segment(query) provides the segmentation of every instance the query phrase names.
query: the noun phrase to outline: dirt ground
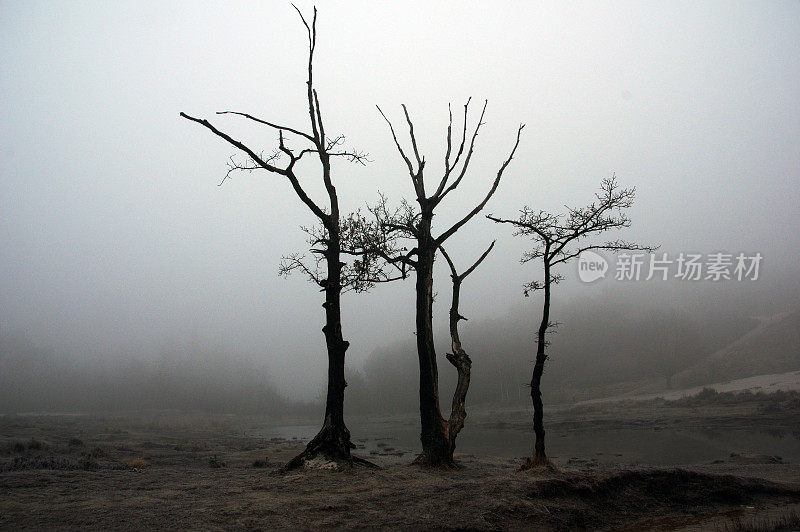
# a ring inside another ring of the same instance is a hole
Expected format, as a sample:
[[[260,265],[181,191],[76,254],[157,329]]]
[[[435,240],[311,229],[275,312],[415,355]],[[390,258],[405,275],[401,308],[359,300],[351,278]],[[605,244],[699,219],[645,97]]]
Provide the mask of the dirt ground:
[[[357,468],[347,471],[314,470],[278,475],[279,467],[303,448],[301,440],[267,439],[247,435],[255,420],[243,420],[234,416],[209,416],[162,412],[132,415],[33,415],[0,417],[0,529],[76,529],[317,529],[321,528],[406,529],[751,529],[776,529],[782,521],[800,524],[800,467],[792,461],[768,456],[734,456],[706,463],[663,469],[592,464],[579,460],[557,462],[557,470],[518,472],[520,460],[459,455],[462,469],[451,471],[423,470],[409,464],[411,456],[367,456],[382,469]],[[755,410],[734,406],[710,408],[676,407],[675,418],[691,423],[757,423]],[[654,422],[646,413],[653,405],[629,406],[624,416],[598,407],[580,412],[581,425],[593,431],[612,422],[650,424]],[[523,423],[516,413],[487,411],[475,415],[472,423]],[[560,430],[569,430],[576,411],[554,413],[552,423]],[[766,421],[791,427],[797,412],[777,414]]]

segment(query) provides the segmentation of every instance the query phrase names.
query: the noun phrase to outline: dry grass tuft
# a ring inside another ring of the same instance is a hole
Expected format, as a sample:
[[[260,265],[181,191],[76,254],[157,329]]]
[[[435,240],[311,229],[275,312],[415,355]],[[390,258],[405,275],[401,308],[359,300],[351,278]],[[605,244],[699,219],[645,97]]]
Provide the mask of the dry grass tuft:
[[[142,458],[137,456],[137,458],[127,463],[129,469],[136,470],[141,470],[145,469],[150,465]]]

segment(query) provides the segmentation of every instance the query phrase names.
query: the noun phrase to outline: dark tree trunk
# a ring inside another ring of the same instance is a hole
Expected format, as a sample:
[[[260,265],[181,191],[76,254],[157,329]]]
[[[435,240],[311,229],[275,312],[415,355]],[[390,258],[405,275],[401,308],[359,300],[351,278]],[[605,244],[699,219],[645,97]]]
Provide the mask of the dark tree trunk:
[[[531,389],[531,395],[534,411],[533,419],[535,439],[533,456],[527,460],[522,468],[526,468],[549,464],[545,450],[545,431],[543,421],[543,405],[541,391],[541,380],[546,359],[546,335],[549,325],[551,279],[549,262],[545,261],[544,284],[544,300],[542,318],[537,334],[537,352],[530,385]]]
[[[420,208],[419,213],[406,218],[407,211],[412,210],[404,207],[393,216],[387,212],[390,232],[400,231],[403,237],[415,237],[418,245],[406,255],[391,259],[391,263],[401,262],[404,266],[409,265],[416,271],[416,323],[417,345],[420,370],[420,405],[422,453],[416,458],[415,463],[435,467],[448,468],[454,466],[452,440],[448,435],[448,422],[442,417],[439,404],[438,373],[432,326],[433,274],[434,259],[439,247],[465,224],[483,209],[496,190],[505,169],[513,158],[519,143],[523,124],[519,127],[515,143],[510,155],[501,166],[489,191],[479,204],[437,238],[432,238],[431,229],[434,209],[448,194],[457,188],[468,169],[478,131],[483,123],[486,101],[471,138],[467,144],[468,100],[464,106],[464,120],[460,144],[453,145],[452,129],[453,125],[452,111],[447,131],[447,151],[445,157],[445,171],[435,191],[429,197],[426,193],[424,175],[425,159],[419,152],[413,124],[405,105],[402,106],[409,129],[414,163],[401,146],[391,122],[378,106],[379,111],[389,126],[396,147],[407,166]],[[412,255],[416,255],[417,260],[410,260]],[[398,217],[397,223],[391,219]]]
[[[452,452],[446,434],[446,422],[442,417],[439,403],[438,380],[438,373],[432,325],[433,281],[433,266],[437,247],[430,233],[431,227],[432,213],[424,209],[419,227],[417,275],[416,284],[416,330],[418,355],[420,371],[420,407],[422,452],[414,462],[419,464],[434,467],[452,467]]]
[[[471,359],[461,346],[458,330],[458,322],[463,318],[458,311],[461,280],[457,277],[453,277],[453,295],[449,318],[452,353],[446,354],[448,361],[457,369],[458,379],[454,393],[450,416],[447,426],[447,433],[449,461],[454,464],[453,454],[455,449],[455,441],[465,422],[466,416],[465,399],[470,385],[471,369]]]
[[[292,469],[302,466],[305,461],[320,456],[327,460],[350,463],[353,459],[349,450],[354,447],[350,439],[350,433],[344,422],[344,390],[347,385],[345,379],[345,355],[350,343],[343,339],[341,324],[341,310],[340,306],[341,280],[340,246],[338,231],[331,231],[326,254],[328,279],[324,282],[326,323],[322,330],[325,336],[328,355],[328,382],[324,423],[320,431],[308,444],[305,451],[288,463],[285,469]]]

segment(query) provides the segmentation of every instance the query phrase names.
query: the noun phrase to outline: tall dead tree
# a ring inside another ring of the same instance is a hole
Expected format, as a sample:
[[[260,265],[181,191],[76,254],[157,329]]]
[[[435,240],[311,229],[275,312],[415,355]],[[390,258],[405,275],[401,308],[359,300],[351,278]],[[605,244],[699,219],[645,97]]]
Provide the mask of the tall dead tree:
[[[302,466],[306,461],[319,456],[344,465],[361,460],[351,456],[352,445],[349,431],[344,423],[345,355],[350,343],[342,338],[340,299],[342,291],[355,276],[348,277],[345,263],[341,261],[341,226],[339,200],[331,175],[331,158],[342,157],[354,162],[365,163],[365,154],[340,148],[344,140],[343,136],[327,137],[318,95],[313,83],[313,64],[317,33],[316,29],[317,11],[315,7],[311,24],[294,5],[307,32],[308,46],[307,78],[305,96],[307,102],[310,131],[278,124],[241,112],[224,111],[216,114],[233,115],[266,126],[277,133],[277,147],[269,157],[235,139],[206,120],[194,117],[182,112],[180,116],[201,125],[237,149],[245,157],[241,160],[231,157],[226,178],[236,171],[264,170],[287,180],[297,196],[319,221],[322,229],[311,232],[312,251],[318,258],[316,265],[323,268],[309,269],[299,256],[286,257],[281,267],[281,274],[297,268],[304,268],[311,278],[325,292],[325,324],[322,330],[326,341],[328,361],[328,377],[325,415],[322,428],[302,453],[287,464],[288,469]],[[312,199],[304,188],[296,171],[297,165],[306,156],[316,157],[321,167],[321,177],[327,196],[327,204],[323,206]],[[356,289],[363,286],[356,282],[350,285]],[[299,142],[303,147],[289,146]]]
[[[537,351],[530,384],[534,415],[533,419],[535,439],[533,455],[526,460],[522,467],[526,469],[549,464],[545,450],[545,433],[543,421],[543,405],[540,385],[546,359],[547,333],[554,325],[550,318],[551,286],[562,280],[563,276],[554,272],[554,268],[569,261],[587,250],[606,250],[611,251],[632,250],[653,251],[656,247],[640,245],[619,240],[596,244],[586,243],[587,238],[607,231],[629,227],[631,223],[624,210],[632,206],[636,188],[620,189],[614,176],[602,180],[600,192],[595,194],[596,200],[587,206],[568,209],[566,214],[552,214],[542,211],[534,211],[526,206],[520,211],[520,217],[516,220],[497,218],[491,215],[486,216],[494,222],[512,224],[515,228],[514,236],[530,236],[534,241],[534,248],[523,255],[521,263],[541,259],[544,271],[543,281],[535,280],[524,285],[524,294],[527,298],[534,291],[542,290],[544,294],[542,316],[536,337]]]
[[[495,242],[492,242],[480,257],[463,273],[459,274],[454,263],[449,256],[444,247],[440,247],[440,251],[445,258],[451,271],[452,289],[452,296],[449,314],[449,326],[452,353],[447,353],[446,358],[457,370],[457,383],[454,391],[450,416],[446,426],[446,437],[448,441],[449,461],[453,462],[453,456],[456,438],[463,427],[467,416],[465,402],[470,383],[472,362],[469,356],[463,348],[458,331],[458,325],[461,320],[468,320],[459,311],[461,285],[465,278],[477,268],[493,249]]]
[[[446,241],[483,209],[496,190],[504,172],[516,152],[524,125],[519,126],[511,152],[501,165],[487,193],[476,206],[438,236],[433,235],[433,222],[434,212],[444,199],[460,185],[467,172],[486,108],[486,101],[471,136],[467,137],[470,99],[464,106],[464,119],[460,141],[453,142],[453,116],[451,110],[446,139],[447,145],[443,173],[434,184],[434,192],[429,192],[425,178],[426,161],[419,151],[412,121],[405,105],[402,106],[409,132],[410,157],[400,143],[392,123],[378,106],[379,111],[388,125],[396,147],[407,168],[415,194],[418,209],[404,201],[396,211],[387,209],[385,198],[375,207],[370,209],[375,218],[378,246],[371,246],[388,262],[404,272],[414,270],[416,274],[416,336],[420,375],[420,407],[422,452],[417,458],[416,463],[434,467],[453,467],[451,444],[447,436],[447,421],[442,417],[439,403],[438,372],[433,334],[433,273],[435,256]],[[392,245],[398,239],[408,239],[414,244],[410,251]]]

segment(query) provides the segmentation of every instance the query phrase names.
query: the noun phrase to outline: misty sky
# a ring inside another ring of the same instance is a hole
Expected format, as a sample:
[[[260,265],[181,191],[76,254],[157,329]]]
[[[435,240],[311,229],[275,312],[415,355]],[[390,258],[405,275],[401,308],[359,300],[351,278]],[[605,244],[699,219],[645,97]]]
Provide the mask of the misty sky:
[[[218,187],[233,149],[201,127],[178,117],[180,111],[212,119],[218,126],[268,152],[276,143],[273,133],[213,112],[232,109],[305,129],[305,31],[289,2],[1,2],[0,18],[0,334],[24,334],[45,345],[85,357],[152,357],[171,350],[212,352],[262,361],[274,370],[281,391],[303,396],[302,383],[320,387],[325,363],[321,295],[301,277],[278,278],[280,255],[305,249],[305,238],[297,226],[314,222],[286,182],[268,173],[240,174]],[[371,154],[366,168],[338,162],[334,176],[346,211],[374,201],[379,189],[395,200],[412,194],[410,178],[374,105],[378,104],[400,126],[402,103],[408,104],[432,181],[442,167],[448,101],[457,115],[467,97],[490,100],[470,175],[440,208],[437,228],[462,215],[482,196],[511,148],[518,123],[526,123],[518,154],[485,212],[512,217],[523,205],[552,210],[589,201],[602,178],[615,173],[623,185],[638,187],[628,238],[661,245],[664,252],[762,252],[764,277],[796,274],[800,244],[800,2],[433,2],[365,2],[321,1],[314,77],[329,134],[345,133],[348,145]],[[472,318],[498,317],[523,304],[520,285],[536,276],[536,268],[517,264],[526,242],[478,217],[451,243],[451,256],[460,264],[471,262],[494,237],[497,249],[462,288],[462,313]],[[352,346],[348,354],[356,368],[374,348],[413,334],[413,281],[345,296],[343,329]],[[568,266],[564,294],[590,296],[601,285],[580,285]],[[445,269],[436,279],[442,309],[450,294]],[[304,183],[316,198],[322,192],[317,173],[310,172]],[[308,14],[312,4],[301,1],[297,5]]]

